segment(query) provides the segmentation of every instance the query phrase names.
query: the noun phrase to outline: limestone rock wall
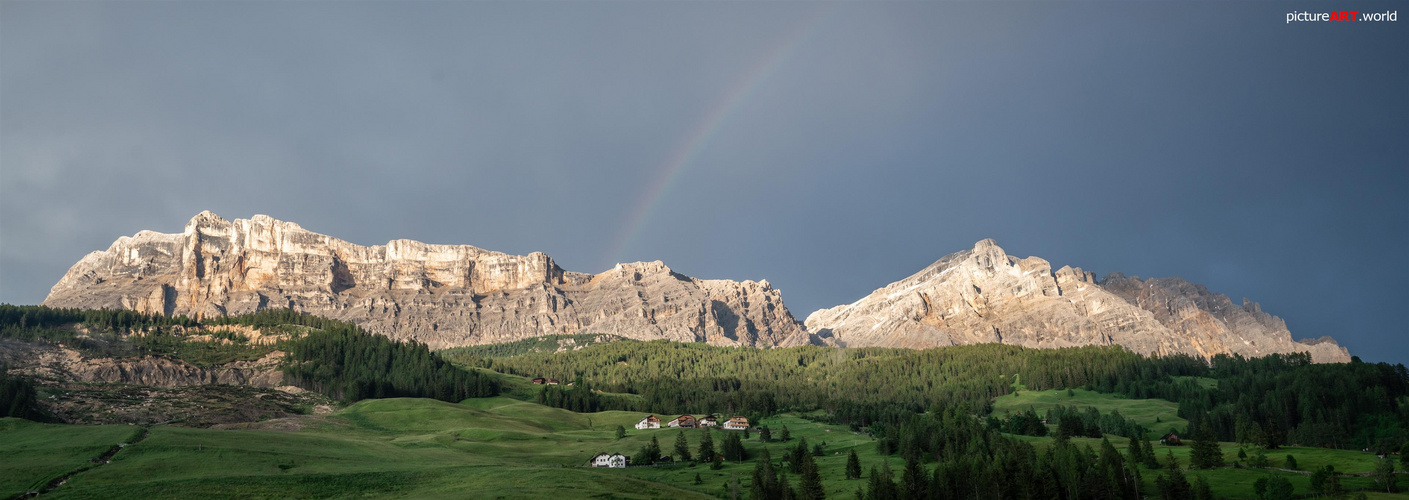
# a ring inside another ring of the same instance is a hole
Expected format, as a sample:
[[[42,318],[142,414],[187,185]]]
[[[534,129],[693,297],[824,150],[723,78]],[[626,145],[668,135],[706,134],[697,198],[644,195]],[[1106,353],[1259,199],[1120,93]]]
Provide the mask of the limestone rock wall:
[[[1262,312],[1259,304],[1243,298],[1242,305],[1235,305],[1227,296],[1210,292],[1206,287],[1188,282],[1180,278],[1152,278],[1143,280],[1113,272],[1100,282],[1109,291],[1150,312],[1163,324],[1179,335],[1186,337],[1209,353],[1234,353],[1249,357],[1257,357],[1274,353],[1309,352],[1315,362],[1349,362],[1349,353],[1328,337],[1315,340],[1295,341],[1281,318]]]
[[[229,221],[203,211],[177,235],[143,231],[84,257],[54,286],[44,304],[57,307],[118,308],[201,317],[284,307],[351,322],[396,339],[414,339],[436,348],[502,342],[553,334],[602,333],[643,340],[664,339],[725,345],[786,346],[809,344],[922,348],[991,342],[1046,348],[1086,345],[1121,345],[1143,354],[1187,353],[1207,357],[1226,352],[1254,356],[1309,351],[1317,362],[1349,361],[1348,353],[1329,338],[1294,341],[1281,319],[1262,312],[1256,303],[1233,304],[1227,297],[1177,278],[1143,280],[1114,274],[1100,280],[1078,267],[1053,268],[1043,258],[1010,256],[992,240],[981,240],[970,249],[948,255],[917,273],[850,304],[817,311],[803,324],[796,320],[767,281],[702,280],[678,274],[659,261],[621,264],[597,275],[563,271],[547,254],[510,255],[465,245],[436,245],[401,239],[377,246],[360,246],[261,215]]]
[[[116,240],[107,250],[89,253],[53,287],[43,304],[57,307],[118,308],[200,317],[251,312],[268,308],[289,308],[356,323],[372,331],[400,339],[415,339],[436,348],[509,341],[551,334],[604,333],[639,339],[666,339],[728,345],[789,345],[808,342],[807,330],[783,307],[780,294],[765,282],[700,280],[677,274],[660,262],[621,264],[598,275],[564,272],[547,254],[510,255],[465,245],[436,245],[401,239],[377,246],[356,245],[262,215],[229,221],[207,211],[192,218],[180,235],[146,231]]]
[[[66,382],[117,383],[169,388],[217,384],[274,388],[283,385],[283,373],[277,368],[284,352],[276,351],[259,360],[234,362],[212,367],[199,367],[182,361],[152,356],[128,358],[85,358],[77,351],[65,347],[10,341],[0,341],[0,366],[6,366],[13,373]]]
[[[1053,272],[1048,262],[1035,256],[1022,259],[1007,255],[993,240],[981,240],[971,249],[948,255],[912,276],[886,286],[853,303],[813,312],[805,323],[816,337],[845,346],[927,347],[996,342],[1040,348],[1116,344],[1144,354],[1184,353],[1207,357],[1226,352],[1257,356],[1273,353],[1310,352],[1317,362],[1349,362],[1349,354],[1330,339],[1295,343],[1279,318],[1262,313],[1255,304],[1236,307],[1226,297],[1176,278],[1146,281],[1114,275],[1101,282],[1080,268],[1064,267]]]

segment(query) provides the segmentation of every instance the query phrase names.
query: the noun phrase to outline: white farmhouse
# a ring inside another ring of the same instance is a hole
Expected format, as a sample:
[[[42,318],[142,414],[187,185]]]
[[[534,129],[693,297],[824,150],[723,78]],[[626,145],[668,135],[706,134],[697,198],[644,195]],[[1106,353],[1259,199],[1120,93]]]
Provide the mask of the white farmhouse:
[[[591,466],[594,467],[621,468],[625,468],[628,462],[627,457],[619,453],[607,454],[609,453],[600,453],[591,460]]]
[[[748,419],[742,416],[736,416],[731,418],[723,424],[723,430],[747,430],[749,427],[749,423]]]
[[[660,419],[654,415],[648,415],[636,424],[635,428],[639,430],[648,429],[659,429],[661,425]]]

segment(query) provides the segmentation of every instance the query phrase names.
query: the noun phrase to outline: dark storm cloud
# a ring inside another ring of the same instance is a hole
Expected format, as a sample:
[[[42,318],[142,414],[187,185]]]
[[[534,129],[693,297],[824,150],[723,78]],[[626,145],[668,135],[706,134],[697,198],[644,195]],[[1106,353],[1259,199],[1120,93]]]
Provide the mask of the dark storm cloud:
[[[1409,64],[1405,23],[1284,23],[1285,11],[1318,4],[1224,3],[853,3],[125,2],[4,2],[0,15],[0,301],[35,304],[80,256],[144,228],[172,232],[201,209],[232,218],[264,213],[365,245],[400,238],[475,245],[512,253],[547,252],[569,269],[593,273],[610,267],[616,235],[635,229],[623,259],[662,260],[685,274],[709,278],[770,279],[796,314],[851,301],[981,238],[994,237],[1011,253],[1104,272],[1183,277],[1283,316],[1297,337],[1332,335],[1367,360],[1405,361],[1409,354],[1402,318],[1409,272],[1396,262],[1408,246]],[[637,228],[622,228],[674,152],[737,87],[747,90]],[[759,73],[760,60],[802,30],[798,44]],[[1365,2],[1359,10],[1394,9],[1392,4]]]

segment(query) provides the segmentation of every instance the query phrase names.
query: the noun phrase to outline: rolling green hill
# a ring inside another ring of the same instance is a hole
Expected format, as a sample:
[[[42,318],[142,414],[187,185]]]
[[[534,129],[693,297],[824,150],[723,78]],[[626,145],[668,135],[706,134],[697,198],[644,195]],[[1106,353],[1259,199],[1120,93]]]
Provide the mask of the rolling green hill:
[[[632,427],[644,414],[632,412],[575,413],[503,396],[452,403],[428,399],[401,398],[360,401],[331,416],[305,416],[253,424],[248,429],[222,430],[158,426],[141,442],[122,450],[105,466],[87,460],[134,435],[134,426],[77,426],[34,423],[17,419],[0,419],[0,453],[11,459],[0,462],[0,498],[22,493],[76,469],[86,469],[44,497],[67,498],[185,498],[195,496],[250,498],[416,497],[421,498],[709,498],[721,496],[735,477],[746,494],[754,462],[728,463],[716,471],[705,465],[678,464],[620,470],[586,468],[587,459],[602,451],[633,455],[654,436],[668,455],[678,434],[684,431],[694,451],[704,430],[637,430]],[[786,425],[795,442],[761,443],[756,432],[743,443],[753,458],[766,446],[776,462],[800,437],[824,446],[824,455],[816,459],[829,498],[849,498],[862,482],[843,479],[847,453],[856,449],[865,470],[887,461],[897,475],[905,463],[897,456],[881,458],[871,437],[840,426],[820,424],[790,413],[761,421],[774,430],[775,438]],[[1252,482],[1271,473],[1288,477],[1299,492],[1309,491],[1308,474],[1247,468],[1187,472],[1190,478],[1205,476],[1219,497],[1252,498]],[[1288,447],[1268,455],[1280,467],[1286,454],[1294,454],[1303,470],[1330,464],[1351,475],[1370,472],[1376,457],[1356,451]],[[1032,392],[1030,404],[1054,397],[1065,405],[1072,400],[1104,408],[1136,409],[1159,402],[1114,400],[1098,393],[1042,394]],[[1190,447],[1154,446],[1161,459],[1170,452],[1187,466]],[[1344,477],[1342,483],[1352,489],[1372,488],[1369,477]],[[1042,448],[1051,444],[1054,438],[1016,437]],[[1154,471],[1144,471],[1145,493],[1153,495]],[[1224,457],[1234,461],[1239,447],[1223,442]],[[1075,444],[1099,446],[1098,439],[1074,438]],[[614,437],[617,425],[628,429],[624,439]],[[1126,439],[1107,436],[1123,451]],[[723,441],[724,431],[711,431],[717,444]]]
[[[599,452],[634,454],[654,436],[668,455],[678,434],[684,431],[694,451],[704,430],[637,430],[632,427],[643,415],[636,412],[575,413],[505,397],[471,399],[458,404],[428,399],[402,398],[361,401],[331,416],[307,416],[253,424],[248,429],[222,430],[157,426],[144,441],[120,451],[106,466],[87,461],[115,444],[129,439],[137,429],[131,426],[77,426],[34,423],[17,419],[0,419],[0,450],[9,460],[0,461],[0,498],[22,493],[73,470],[87,468],[45,497],[64,498],[186,498],[196,496],[251,498],[415,497],[420,498],[710,498],[722,496],[735,477],[746,494],[754,462],[727,463],[717,471],[705,465],[678,464],[617,470],[586,468],[587,459]],[[743,443],[753,458],[766,446],[776,462],[800,437],[824,446],[824,455],[816,459],[829,498],[850,498],[863,481],[843,480],[847,453],[856,449],[865,470],[887,461],[897,475],[905,463],[897,456],[881,458],[871,437],[840,426],[824,425],[788,413],[762,421],[777,434],[786,425],[795,442],[761,443],[756,432]],[[1251,482],[1270,474],[1288,476],[1300,493],[1308,491],[1309,475],[1260,469],[1224,468],[1187,474],[1207,477],[1219,497],[1252,498]],[[1368,473],[1376,462],[1372,454],[1352,451],[1289,447],[1269,455],[1276,467],[1290,452],[1305,470],[1333,463],[1342,473]],[[1076,400],[1105,407],[1136,408],[1151,401],[1111,401],[1102,395],[1077,393]],[[1186,465],[1190,448],[1154,445],[1161,458],[1171,452]],[[1344,477],[1342,483],[1353,490],[1372,487],[1368,477]],[[1040,448],[1050,445],[1054,438],[1018,437]],[[1226,459],[1236,460],[1237,445],[1222,443]],[[1144,473],[1146,494],[1153,494],[1154,471]],[[1075,438],[1077,446],[1100,444],[1098,439]],[[1109,436],[1114,445],[1124,450],[1125,438]],[[627,428],[626,438],[615,438],[616,426]],[[711,431],[717,444],[723,440],[724,431]],[[1054,397],[1033,392],[1031,400]]]
[[[1014,413],[1032,408],[1040,415],[1057,406],[1094,407],[1103,414],[1116,410],[1128,420],[1162,435],[1172,427],[1182,431],[1188,427],[1188,421],[1177,415],[1178,405],[1172,402],[1158,399],[1129,399],[1111,394],[1100,393],[1083,389],[1073,389],[1069,397],[1066,390],[1020,391],[1012,395],[995,398],[993,407],[995,414]],[[1050,427],[1055,428],[1054,422]]]
[[[414,497],[427,498],[710,498],[721,492],[736,475],[746,488],[754,463],[726,463],[722,469],[682,464],[613,470],[584,467],[589,458],[602,451],[634,454],[654,436],[668,455],[680,429],[637,430],[632,427],[644,414],[614,411],[580,414],[504,397],[465,400],[462,404],[415,398],[365,400],[327,417],[308,416],[252,425],[250,429],[226,430],[153,426],[147,439],[118,453],[109,463],[78,474],[45,497],[66,498],[183,498],[205,496],[247,498]],[[19,453],[26,460],[5,460],[0,466],[0,497],[18,494],[75,469],[93,466],[87,460],[128,437],[135,429],[130,426],[76,426],[33,423],[17,419],[0,420],[4,436],[0,452]],[[842,480],[847,451],[855,447],[868,466],[879,460],[868,436],[786,415],[765,421],[776,429],[786,425],[795,437],[826,444],[827,455],[818,459],[830,494],[849,495],[857,482]],[[791,443],[759,443],[756,432],[744,447],[755,456],[765,445],[778,458]],[[704,430],[684,430],[694,450]],[[615,429],[619,425],[629,429],[625,438],[616,440]],[[722,442],[724,432],[712,431],[716,443]],[[697,473],[703,484],[692,484]]]

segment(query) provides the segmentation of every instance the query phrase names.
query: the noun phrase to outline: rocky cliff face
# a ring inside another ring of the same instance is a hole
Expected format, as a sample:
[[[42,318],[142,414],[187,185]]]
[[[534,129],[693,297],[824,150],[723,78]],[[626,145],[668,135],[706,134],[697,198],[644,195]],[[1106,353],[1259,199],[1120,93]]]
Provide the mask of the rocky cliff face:
[[[403,239],[376,246],[360,246],[264,216],[229,221],[203,211],[177,235],[144,231],[84,257],[54,286],[44,304],[57,307],[120,308],[199,317],[250,312],[266,308],[288,308],[352,322],[392,338],[417,340],[436,348],[502,342],[553,334],[600,333],[645,340],[662,339],[727,345],[786,346],[816,343],[845,346],[929,347],[992,342],[1047,348],[1086,345],[1120,345],[1144,354],[1188,353],[1207,357],[1224,352],[1258,356],[1272,353],[1309,352],[1317,362],[1349,361],[1348,353],[1329,338],[1294,342],[1282,321],[1249,302],[1237,307],[1228,298],[1177,278],[1140,280],[1113,273],[1102,281],[1077,267],[1052,268],[1045,259],[1009,257],[993,240],[980,241],[971,249],[948,255],[916,274],[878,290],[855,303],[818,311],[799,324],[767,281],[701,280],[678,274],[659,261],[622,264],[598,275],[563,271],[546,254],[509,255],[465,245],[433,245]]]
[[[60,382],[114,383],[169,388],[218,384],[273,388],[283,386],[283,373],[277,368],[284,352],[276,351],[257,361],[238,361],[208,368],[199,367],[177,360],[151,356],[128,358],[88,358],[69,348],[49,345],[0,340],[0,366],[7,366],[12,372]]]
[[[1102,287],[1147,311],[1177,335],[1187,338],[1208,353],[1236,353],[1252,357],[1275,353],[1308,352],[1316,362],[1348,362],[1350,354],[1330,337],[1294,341],[1282,319],[1263,312],[1259,304],[1244,298],[1241,305],[1235,305],[1227,296],[1210,292],[1202,285],[1190,283],[1180,278],[1153,278],[1142,280],[1137,277],[1127,277],[1120,273],[1112,273],[1100,281]]]
[[[267,308],[288,308],[357,323],[369,330],[400,339],[414,339],[436,348],[509,341],[551,334],[606,333],[630,338],[706,342],[722,345],[798,345],[810,341],[807,332],[782,303],[780,294],[765,281],[700,280],[677,274],[660,262],[621,264],[599,275],[565,272],[543,253],[515,256],[464,245],[433,245],[403,239],[372,247],[356,245],[262,215],[229,221],[207,211],[194,217],[178,235],[146,231],[116,240],[107,250],[89,253],[53,287],[43,304],[56,307],[115,308],[199,317],[245,313]]]
[[[878,290],[855,303],[818,311],[807,317],[806,325],[819,339],[845,346],[882,346],[918,348],[992,342],[1044,348],[1083,345],[1121,345],[1143,354],[1185,353],[1208,357],[1221,353],[1236,353],[1251,356],[1292,352],[1310,352],[1316,362],[1349,362],[1349,353],[1329,339],[1295,342],[1280,319],[1261,312],[1255,303],[1236,308],[1228,298],[1177,278],[1144,280],[1113,275],[1100,282],[1080,268],[1064,267],[1053,272],[1048,262],[1035,256],[1022,259],[1007,255],[993,240],[981,240],[971,249],[948,255],[916,274]]]

